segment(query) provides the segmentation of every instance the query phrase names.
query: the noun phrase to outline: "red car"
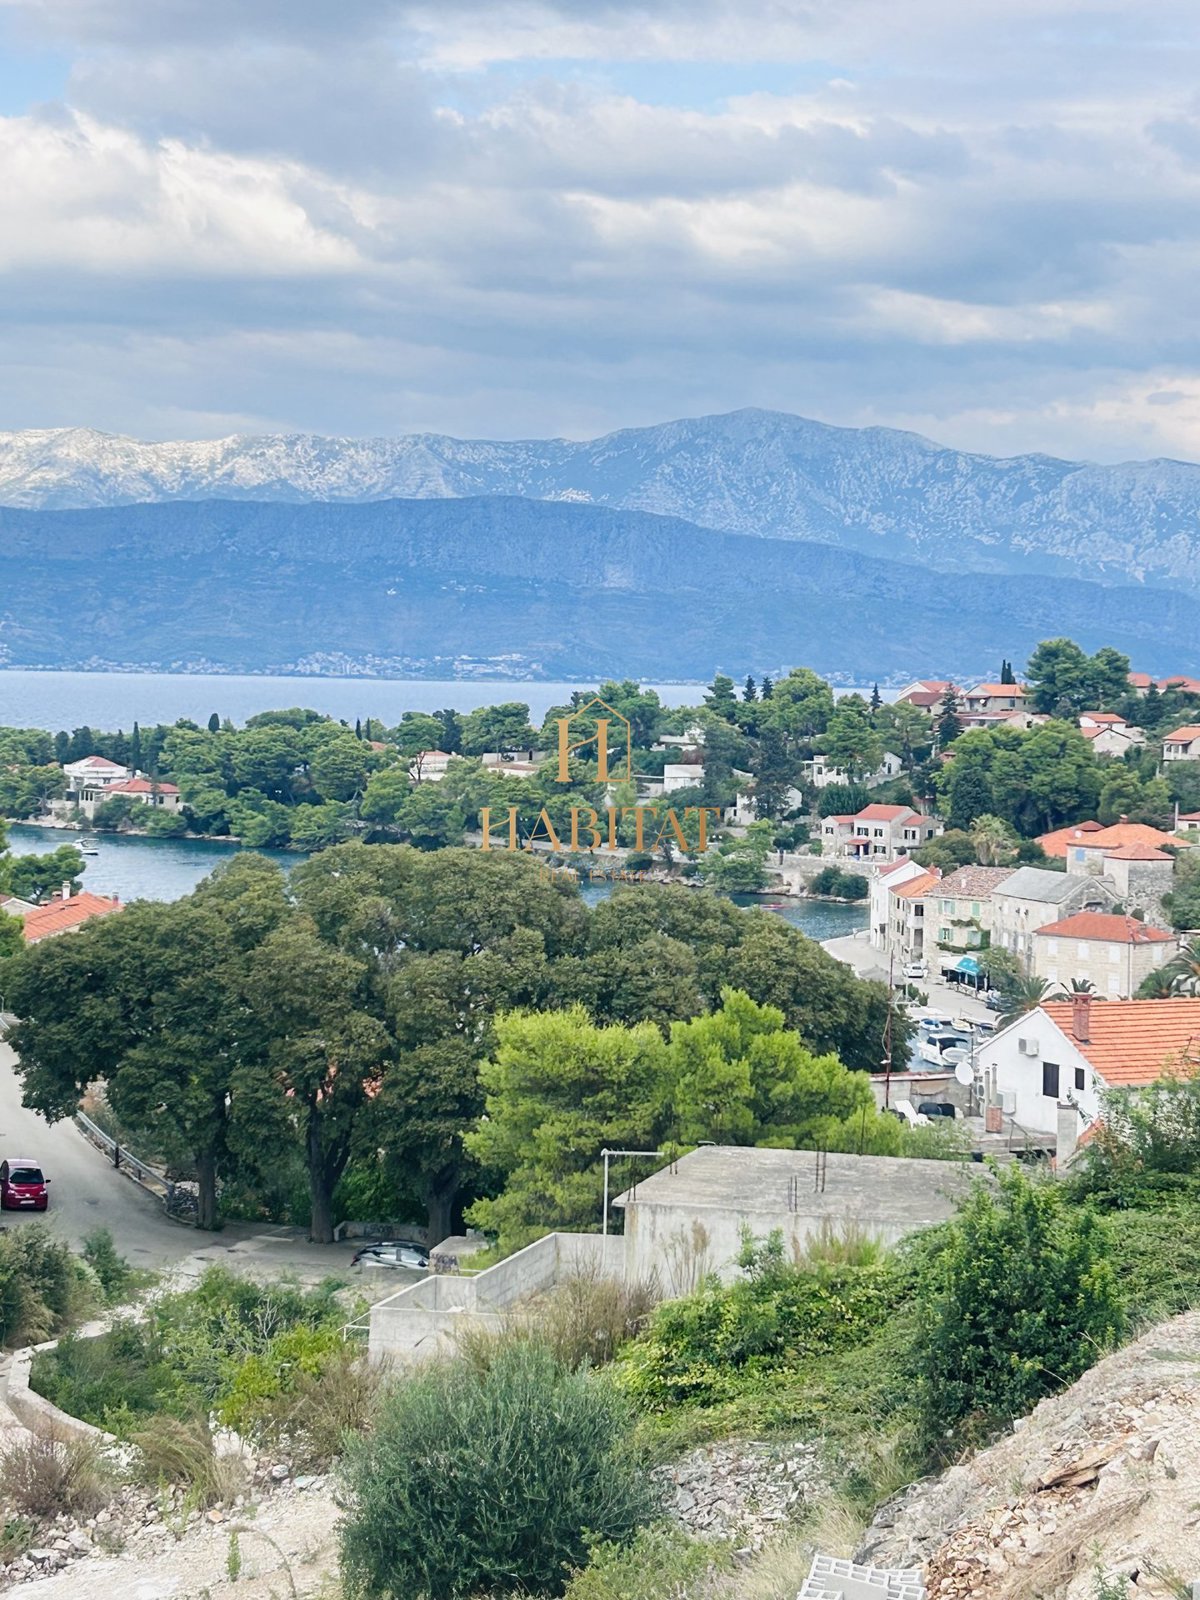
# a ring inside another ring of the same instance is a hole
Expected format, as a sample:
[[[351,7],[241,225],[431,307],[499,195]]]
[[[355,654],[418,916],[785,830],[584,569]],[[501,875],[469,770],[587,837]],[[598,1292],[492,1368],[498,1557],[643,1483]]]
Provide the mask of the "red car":
[[[31,1209],[45,1211],[48,1205],[47,1180],[37,1162],[27,1158],[9,1158],[0,1163],[0,1207],[10,1209]]]

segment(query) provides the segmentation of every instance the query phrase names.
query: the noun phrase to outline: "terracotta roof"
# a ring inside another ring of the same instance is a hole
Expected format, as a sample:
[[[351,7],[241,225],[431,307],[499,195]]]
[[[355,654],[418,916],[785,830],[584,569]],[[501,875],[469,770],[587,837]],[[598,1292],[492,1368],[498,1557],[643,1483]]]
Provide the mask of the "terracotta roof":
[[[1200,823],[1200,811],[1189,813],[1181,813],[1179,817],[1179,822],[1196,822]]]
[[[919,898],[937,888],[940,880],[937,872],[925,872],[925,873],[896,887],[891,891],[895,896],[907,899]]]
[[[1058,829],[1039,836],[1036,840],[1047,856],[1065,857],[1068,844],[1075,842],[1082,842],[1082,836],[1103,832],[1103,825],[1096,821],[1086,821],[1081,823]]]
[[[1176,742],[1191,743],[1200,740],[1200,725],[1186,725],[1167,735],[1164,742],[1172,743]]]
[[[914,814],[911,807],[900,805],[889,805],[878,803],[871,803],[857,813],[854,820],[859,821],[895,821],[907,815]]]
[[[1200,1068],[1200,997],[1159,1000],[1092,1001],[1088,1016],[1089,1042],[1078,1041],[1073,1032],[1073,1001],[1047,1001],[1040,1008],[1086,1058],[1106,1084],[1144,1086],[1167,1074],[1186,1076]]]
[[[1170,677],[1159,680],[1159,688],[1164,691],[1170,688],[1175,688],[1191,693],[1200,693],[1200,679],[1184,674],[1177,674]]]
[[[124,910],[119,900],[102,897],[85,891],[66,900],[55,900],[27,914],[23,924],[24,941],[31,944],[48,937],[73,930],[92,918]]]
[[[1084,716],[1092,723],[1099,725],[1126,724],[1128,720],[1118,714],[1099,712],[1085,712],[1081,714],[1081,720]]]
[[[1049,936],[1101,942],[1139,945],[1172,942],[1174,936],[1130,916],[1083,911],[1035,930],[1035,937]]]
[[[1146,673],[1130,671],[1128,675],[1128,680],[1131,686],[1139,688],[1149,688],[1153,681],[1150,675]]]
[[[1122,821],[1090,835],[1084,842],[1088,848],[1102,848],[1106,851],[1132,845],[1140,845],[1156,848],[1175,842],[1172,835],[1146,824]]]
[[[1015,684],[1006,684],[984,683],[976,686],[966,692],[968,698],[981,696],[996,697],[1022,697],[1026,695],[1026,691],[1022,686]]]
[[[1133,861],[1170,861],[1174,859],[1168,852],[1162,851],[1154,847],[1141,844],[1131,844],[1105,850],[1105,859]]]
[[[1001,883],[1012,875],[1016,869],[1010,866],[989,866],[967,865],[956,869],[941,879],[938,888],[941,896],[974,899],[987,898]]]
[[[177,795],[181,792],[177,786],[169,782],[155,782],[140,776],[110,787],[108,794],[113,795],[124,794],[128,795],[160,793],[170,795]]]
[[[901,867],[911,864],[911,858],[906,855],[900,855],[895,861],[880,868],[878,874],[879,878],[885,878],[889,876]]]

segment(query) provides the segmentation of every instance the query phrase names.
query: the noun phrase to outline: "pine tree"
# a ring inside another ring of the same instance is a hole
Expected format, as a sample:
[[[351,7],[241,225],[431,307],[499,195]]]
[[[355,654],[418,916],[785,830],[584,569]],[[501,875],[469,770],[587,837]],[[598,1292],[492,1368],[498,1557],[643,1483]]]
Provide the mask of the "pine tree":
[[[760,689],[760,699],[764,701],[771,698],[773,691],[773,680],[768,676],[764,675]]]
[[[135,771],[141,771],[143,763],[143,754],[140,727],[137,720],[133,723],[130,741],[130,764]]]
[[[743,700],[748,703],[755,701],[757,697],[757,693],[755,681],[752,675],[748,675],[745,684],[743,694]]]
[[[1002,661],[1000,677],[1000,683],[1004,685],[1015,684],[1016,681],[1014,672],[1010,661],[1006,659]]]
[[[220,719],[218,714],[214,711],[210,716],[207,726],[210,733],[215,735],[220,729]]]
[[[362,740],[363,734],[361,719],[356,718],[354,731],[356,739]]]
[[[959,701],[955,688],[951,684],[947,689],[940,706],[937,728],[937,743],[939,749],[945,749],[958,737],[961,727],[958,719]]]
[[[870,700],[870,708],[873,713],[878,711],[882,704],[882,698],[880,694],[878,683],[874,683]]]

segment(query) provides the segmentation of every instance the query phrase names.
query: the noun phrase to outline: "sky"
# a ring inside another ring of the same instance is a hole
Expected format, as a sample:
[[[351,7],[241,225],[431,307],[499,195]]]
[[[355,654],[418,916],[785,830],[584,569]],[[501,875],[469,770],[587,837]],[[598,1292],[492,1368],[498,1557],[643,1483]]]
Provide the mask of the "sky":
[[[753,405],[844,424],[907,427],[962,449],[1112,459],[1200,456],[1200,22],[1186,0],[653,0],[0,0],[0,429],[85,426],[157,440],[293,430],[352,436],[431,431],[483,437],[576,437]]]

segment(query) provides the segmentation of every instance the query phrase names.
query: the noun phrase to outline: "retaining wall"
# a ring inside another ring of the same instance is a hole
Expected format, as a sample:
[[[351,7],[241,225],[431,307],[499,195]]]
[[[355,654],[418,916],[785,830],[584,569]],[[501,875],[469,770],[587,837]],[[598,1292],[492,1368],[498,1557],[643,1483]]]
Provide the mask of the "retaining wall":
[[[466,1317],[472,1327],[495,1330],[503,1326],[506,1311],[552,1288],[568,1276],[589,1271],[612,1277],[624,1276],[625,1240],[619,1236],[556,1234],[549,1235],[475,1276],[436,1274],[373,1305],[369,1314],[369,1350],[372,1361],[390,1360],[413,1364],[447,1351]]]
[[[7,1384],[6,1398],[9,1407],[18,1420],[35,1435],[45,1438],[83,1437],[102,1443],[115,1443],[114,1436],[60,1410],[30,1387],[31,1368],[36,1354],[57,1348],[58,1340],[19,1350],[12,1357]]]

